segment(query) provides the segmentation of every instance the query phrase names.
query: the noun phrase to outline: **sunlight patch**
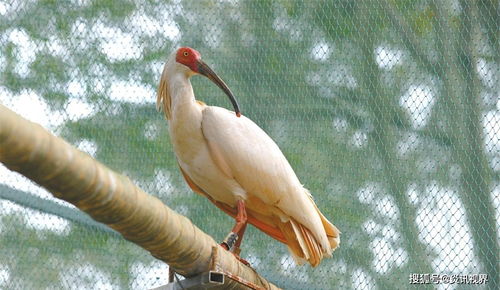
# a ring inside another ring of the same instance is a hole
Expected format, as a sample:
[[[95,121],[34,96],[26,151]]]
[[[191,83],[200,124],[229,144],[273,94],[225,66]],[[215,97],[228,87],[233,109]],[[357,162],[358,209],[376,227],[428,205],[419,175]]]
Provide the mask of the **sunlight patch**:
[[[378,46],[375,51],[376,57],[376,61],[380,68],[387,69],[392,69],[393,67],[402,63],[403,53],[401,50],[396,50],[381,46]]]
[[[400,99],[400,105],[410,114],[413,127],[416,129],[422,129],[426,125],[431,113],[431,110],[435,101],[434,95],[431,88],[427,86],[417,85],[411,85],[406,92]]]
[[[486,113],[483,118],[484,134],[486,150],[494,154],[500,154],[500,110],[494,110]]]
[[[136,104],[153,104],[156,100],[156,92],[153,90],[143,85],[136,84],[129,81],[123,81],[119,81],[113,82],[109,94],[110,99],[114,101],[118,101],[131,103]]]
[[[433,248],[438,255],[432,262],[436,271],[440,273],[445,273],[460,274],[465,273],[473,260],[472,241],[466,218],[465,210],[456,192],[451,189],[440,187],[436,182],[427,187],[426,191],[425,198],[422,202],[423,206],[417,211],[417,224],[420,230],[420,237],[429,247]]]
[[[107,26],[100,21],[92,27],[92,32],[100,37],[100,49],[112,62],[139,59],[142,55],[142,46],[135,39],[133,34],[125,32],[121,28]]]
[[[64,123],[65,119],[63,115],[60,111],[55,111],[51,110],[46,101],[35,92],[31,90],[23,90],[17,95],[12,94],[7,88],[0,87],[0,102],[8,108],[27,119],[33,122],[40,124],[42,127],[52,129]],[[7,92],[4,96],[3,92]]]
[[[37,211],[25,208],[23,216],[26,221],[27,227],[38,231],[49,230],[57,234],[62,235],[68,235],[70,231],[71,227],[70,222],[60,217],[50,214],[46,213],[42,213]]]
[[[0,199],[0,215],[9,215],[14,213],[21,212],[24,208],[16,203],[13,202],[8,200]]]
[[[19,76],[23,77],[27,77],[30,71],[29,67],[36,57],[37,52],[41,49],[39,47],[23,29],[13,29],[8,32],[5,32],[2,41],[4,41],[5,37],[16,46],[17,53],[15,53],[17,56],[17,61],[14,70]]]
[[[0,264],[0,286],[8,286],[7,283],[9,281],[10,277],[10,271],[8,266]]]
[[[98,144],[93,141],[88,139],[84,139],[78,143],[76,147],[80,150],[88,154],[94,158],[98,149]]]
[[[66,113],[69,120],[74,121],[89,117],[95,113],[94,105],[90,103],[86,102],[81,99],[77,98],[70,98],[67,102],[65,106],[65,113]]]
[[[373,278],[362,270],[363,269],[357,268],[359,269],[354,270],[351,277],[352,277],[352,288],[355,289],[374,289],[376,284]]]
[[[329,57],[331,53],[331,50],[328,44],[324,41],[318,41],[313,47],[311,53],[311,58],[318,61],[326,61]]]

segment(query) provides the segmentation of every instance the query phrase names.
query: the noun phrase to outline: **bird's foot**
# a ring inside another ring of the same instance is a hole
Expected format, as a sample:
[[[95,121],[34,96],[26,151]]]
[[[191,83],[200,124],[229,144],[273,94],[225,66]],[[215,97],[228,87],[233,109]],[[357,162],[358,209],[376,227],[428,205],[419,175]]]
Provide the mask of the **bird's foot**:
[[[225,249],[231,252],[235,257],[237,259],[245,265],[250,266],[249,262],[239,256],[240,252],[241,252],[240,247],[247,224],[247,216],[245,208],[244,200],[237,200],[237,208],[236,223],[232,230],[223,241],[220,245]]]
[[[230,252],[235,258],[245,265],[250,267],[250,263],[246,260],[240,257],[239,254],[241,251],[241,249],[239,248],[233,248],[231,251],[228,247],[228,244],[224,242],[223,242],[219,245],[222,247],[226,250]]]
[[[240,257],[241,249],[238,247],[233,247],[232,251],[231,252],[238,260],[247,266],[250,266],[250,263],[246,260]]]
[[[226,250],[229,251],[229,249],[228,245],[224,242],[220,243],[220,246]]]
[[[233,252],[231,252],[235,257],[238,260],[245,265],[251,267],[249,262],[246,260],[242,258],[237,254]]]
[[[233,254],[235,257],[237,259],[244,264],[248,266],[250,266],[249,262],[239,256],[241,249],[237,246],[235,246],[236,243],[238,239],[238,235],[234,232],[230,232],[228,235],[220,245],[226,250]]]

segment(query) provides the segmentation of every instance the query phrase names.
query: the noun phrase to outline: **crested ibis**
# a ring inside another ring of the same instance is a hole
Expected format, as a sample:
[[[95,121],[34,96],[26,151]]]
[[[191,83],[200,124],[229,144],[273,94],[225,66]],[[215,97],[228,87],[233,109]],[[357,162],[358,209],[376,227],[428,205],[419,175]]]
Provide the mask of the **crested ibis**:
[[[289,163],[277,145],[262,129],[249,119],[241,115],[238,104],[232,92],[220,77],[202,60],[199,52],[189,47],[181,47],[171,54],[164,67],[157,94],[157,108],[163,111],[168,122],[168,129],[175,154],[182,174],[190,188],[208,199],[220,209],[234,218],[237,223],[221,245],[239,258],[240,245],[248,222],[273,238],[287,245],[297,264],[308,262],[314,267],[318,265],[324,256],[329,258],[340,242],[338,229],[324,217],[316,205],[309,191],[303,187]],[[216,84],[229,98],[236,112],[209,105],[195,99],[190,77],[198,74],[203,75]]]

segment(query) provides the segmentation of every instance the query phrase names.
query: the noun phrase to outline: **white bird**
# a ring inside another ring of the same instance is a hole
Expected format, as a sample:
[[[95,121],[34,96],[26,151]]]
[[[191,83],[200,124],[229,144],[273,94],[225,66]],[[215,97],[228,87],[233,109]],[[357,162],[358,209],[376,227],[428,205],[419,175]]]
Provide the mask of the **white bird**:
[[[157,107],[163,110],[169,125],[169,132],[174,151],[182,173],[191,189],[207,198],[223,211],[236,218],[236,224],[231,232],[221,245],[232,252],[238,257],[240,245],[248,222],[280,242],[286,244],[298,264],[308,261],[312,266],[317,266],[324,256],[329,258],[340,242],[338,229],[324,217],[315,204],[309,191],[303,187],[289,163],[275,142],[258,126],[254,122],[240,114],[238,105],[232,93],[225,83],[202,61],[200,53],[190,47],[181,47],[170,55],[164,67],[158,90]],[[220,87],[230,99],[234,107],[235,113],[220,107],[209,106],[195,99],[190,77],[196,74],[204,75]]]

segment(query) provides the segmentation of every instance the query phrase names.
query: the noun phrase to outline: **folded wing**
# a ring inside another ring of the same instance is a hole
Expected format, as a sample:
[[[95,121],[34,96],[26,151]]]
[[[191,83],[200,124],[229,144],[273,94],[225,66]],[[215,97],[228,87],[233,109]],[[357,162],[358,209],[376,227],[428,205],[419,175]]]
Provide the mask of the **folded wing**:
[[[308,261],[314,266],[318,264],[324,256],[330,256],[333,249],[339,245],[339,230],[327,220],[317,208],[308,191],[303,187],[287,160],[273,140],[259,127],[246,117],[237,118],[233,113],[222,108],[206,106],[203,111],[202,128],[203,134],[207,141],[212,158],[222,172],[237,181],[248,195],[247,206],[254,219],[251,223],[276,239],[286,243],[298,262]],[[231,216],[230,207],[215,204]]]

